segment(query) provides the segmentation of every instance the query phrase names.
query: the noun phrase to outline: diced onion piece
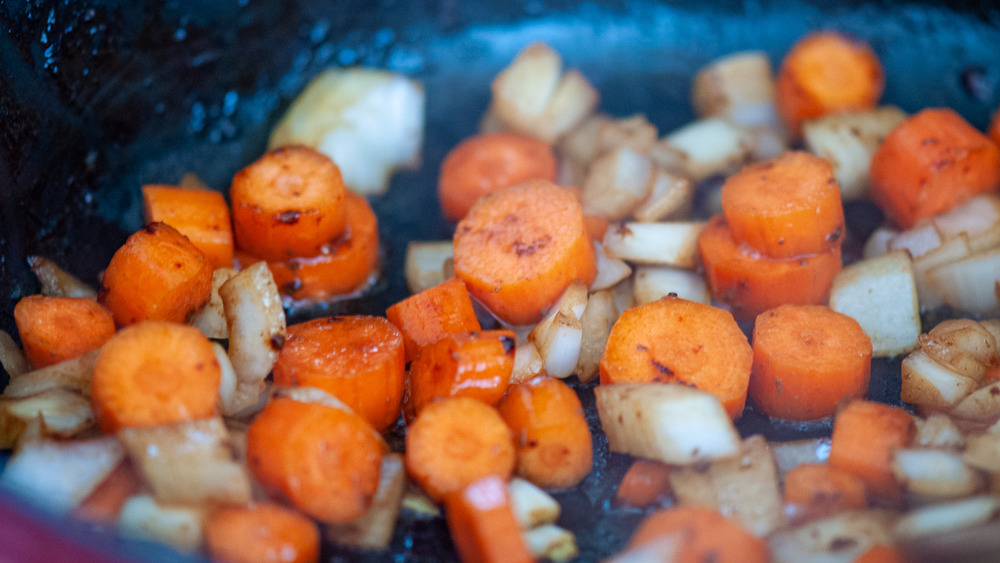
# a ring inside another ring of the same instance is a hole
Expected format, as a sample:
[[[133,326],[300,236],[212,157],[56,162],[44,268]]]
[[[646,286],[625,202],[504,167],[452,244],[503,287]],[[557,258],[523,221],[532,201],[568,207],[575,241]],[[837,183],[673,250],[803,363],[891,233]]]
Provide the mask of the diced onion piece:
[[[97,291],[87,284],[65,271],[54,262],[48,259],[38,256],[29,256],[28,261],[29,265],[41,285],[41,293],[46,296],[59,297],[74,297],[97,298]]]
[[[33,423],[38,423],[38,437],[70,438],[93,428],[95,419],[89,399],[77,393],[61,388],[52,388],[27,397],[0,401],[0,448],[11,448],[23,441],[25,433],[30,430]]]
[[[430,518],[436,518],[441,516],[441,511],[439,506],[421,489],[415,485],[408,486],[404,494],[402,502],[402,508],[417,515],[417,517]]]
[[[676,268],[668,266],[640,266],[636,268],[633,286],[635,304],[640,305],[645,304],[673,294],[684,299],[706,304],[710,304],[710,295],[707,284],[703,276],[691,270]]]
[[[970,466],[993,474],[1000,473],[1000,436],[995,433],[985,433],[968,436],[966,446],[962,454],[963,461]]]
[[[556,522],[560,514],[561,508],[558,502],[550,495],[529,481],[516,477],[511,479],[508,486],[511,499],[511,506],[517,521],[521,528],[525,530],[548,524],[552,524]]]
[[[271,398],[287,398],[295,401],[308,403],[317,404],[353,413],[352,409],[338,398],[327,391],[318,388],[305,386],[274,386],[271,390]]]
[[[913,260],[914,279],[921,310],[933,309],[944,305],[944,301],[928,280],[927,275],[928,271],[938,266],[959,260],[972,254],[966,234],[962,233],[958,236],[921,255]]]
[[[587,287],[582,281],[576,280],[570,284],[553,307],[528,335],[528,339],[536,344],[544,363],[544,370],[553,377],[565,378],[572,374],[578,363],[582,340],[582,327],[581,320],[587,304]]]
[[[89,397],[95,362],[100,354],[100,348],[86,353],[78,357],[45,367],[40,369],[27,372],[17,377],[12,378],[2,394],[3,398],[24,398],[50,389],[61,388],[71,390]]]
[[[603,123],[615,122],[615,120],[609,116],[602,114],[595,114],[586,119],[560,139],[555,147],[559,160],[571,162],[575,171],[581,173],[581,184],[587,168],[594,159],[605,151],[606,147],[602,146],[601,131]],[[579,185],[574,182],[567,185]],[[613,147],[621,146],[617,144]]]
[[[888,250],[907,250],[912,258],[916,258],[921,256],[940,246],[943,241],[940,234],[932,222],[924,222],[911,228],[901,232],[888,242]]]
[[[599,102],[599,95],[597,91],[578,70],[571,69],[564,74],[558,84],[555,91],[537,121],[533,122],[530,133],[540,139],[549,143],[553,143],[568,132],[594,112]]]
[[[634,306],[634,301],[633,284],[631,279],[626,279],[612,288],[613,297],[618,316],[630,308]]]
[[[578,555],[579,551],[576,542],[575,534],[554,524],[547,524],[532,529],[523,531],[523,537],[528,548],[534,558],[559,562],[569,561]]]
[[[384,455],[380,466],[379,482],[370,506],[360,518],[350,523],[326,526],[325,537],[336,544],[366,549],[386,549],[390,544],[401,508],[406,487],[406,475],[402,455],[395,453]]]
[[[846,267],[834,278],[829,303],[830,308],[856,319],[871,340],[875,357],[893,356],[916,348],[921,330],[918,302],[911,260],[905,251],[893,251],[879,257],[860,261]]]
[[[410,292],[415,294],[446,281],[443,267],[446,260],[453,257],[453,241],[447,241],[412,241],[408,244],[404,268],[405,277]]]
[[[897,523],[894,531],[897,539],[904,540],[961,529],[986,522],[994,517],[1000,507],[1000,498],[989,496],[977,496],[968,499],[931,505],[908,512]]]
[[[960,375],[935,361],[921,349],[907,356],[903,361],[901,367],[901,399],[907,402],[935,408],[951,408],[975,390],[977,385],[976,380]]]
[[[881,226],[876,229],[869,237],[864,246],[863,251],[863,258],[868,259],[877,257],[886,254],[889,250],[888,243],[899,234],[898,230],[889,227]]]
[[[204,506],[178,505],[159,504],[151,495],[142,494],[129,498],[122,507],[118,519],[118,529],[123,537],[150,540],[166,544],[179,551],[187,553],[197,551],[202,545],[202,529],[208,508]]]
[[[934,413],[922,421],[918,421],[916,434],[913,439],[912,444],[916,446],[934,448],[959,449],[965,445],[965,437],[951,419],[946,415]]]
[[[1000,312],[1000,248],[994,248],[932,269],[927,272],[927,277],[931,286],[949,306],[957,310],[979,315]]]
[[[739,455],[741,442],[730,418],[716,396],[676,383],[605,384],[595,388],[597,410],[611,450],[679,465],[689,465],[702,461]]]
[[[218,268],[212,272],[212,287],[209,301],[202,310],[197,313],[191,320],[191,324],[200,330],[207,337],[213,339],[228,339],[228,333],[223,302],[219,294],[219,288],[237,274],[237,270],[230,268]]]
[[[212,343],[216,359],[220,367],[219,400],[219,410],[223,415],[235,414],[238,410],[239,405],[235,402],[236,398],[237,382],[238,378],[226,351],[218,342]]]
[[[669,222],[647,223],[629,222],[609,227],[604,239],[604,248],[608,255],[636,263],[675,266],[685,268],[693,268],[698,260],[697,239],[706,222]]]
[[[905,486],[910,493],[923,497],[937,500],[955,498],[966,496],[978,490],[983,485],[979,475],[965,464],[959,453],[938,449],[927,449],[905,448],[894,451],[893,471],[898,481]]]
[[[679,174],[656,167],[653,171],[648,192],[648,196],[633,212],[636,219],[641,222],[655,222],[679,215],[690,208],[694,194],[694,185],[689,179]]]
[[[12,380],[17,378],[30,370],[30,366],[22,351],[10,335],[5,331],[0,330],[0,365]]]
[[[933,224],[945,239],[949,239],[965,232],[970,238],[990,231],[1000,223],[1000,197],[993,194],[987,194],[974,197],[963,203],[930,219]]]
[[[1000,367],[1000,352],[995,337],[981,324],[971,319],[952,319],[941,322],[928,333],[920,337],[921,349],[934,360],[959,374],[979,382],[989,369]]]
[[[875,545],[893,543],[892,528],[898,514],[885,510],[868,509],[846,511],[830,517],[810,522],[792,529],[777,532],[767,539],[773,563],[800,563],[806,561],[813,563],[852,563],[861,555]]]
[[[514,363],[509,383],[514,384],[526,381],[534,377],[544,373],[544,361],[534,342],[529,341],[518,345],[515,350]]]
[[[775,86],[769,57],[763,51],[745,51],[731,54],[715,60],[697,73],[692,83],[692,101],[697,117],[727,116],[744,125],[777,124],[779,120],[775,108]]]
[[[786,442],[771,442],[769,446],[779,472],[783,474],[802,464],[826,463],[829,457],[830,447],[831,442],[829,437],[803,439]]]
[[[656,143],[651,150],[651,157],[668,170],[681,172],[696,182],[713,175],[736,172],[752,159],[756,146],[756,139],[750,129],[723,118],[713,117],[696,121],[673,132]]]
[[[592,291],[597,291],[609,288],[631,275],[632,271],[631,267],[621,259],[608,257],[602,244],[595,241],[594,243],[596,260],[597,273],[594,280],[591,284],[589,289]]]
[[[599,374],[599,364],[608,340],[611,328],[619,316],[614,301],[614,290],[600,290],[589,295],[586,308],[581,319],[582,334],[581,339],[581,348],[578,363],[575,371],[580,381],[585,382],[593,379]]]
[[[993,227],[975,234],[968,235],[968,242],[971,253],[978,253],[997,248],[1000,244],[1000,222]]]
[[[621,219],[631,214],[634,208],[644,201],[648,196],[653,172],[653,164],[649,157],[626,147],[620,147],[599,157],[591,164],[582,192],[581,200],[584,213],[602,216],[611,219]]]
[[[955,405],[951,412],[954,417],[965,420],[984,422],[994,420],[1000,416],[1000,381],[975,390]]]

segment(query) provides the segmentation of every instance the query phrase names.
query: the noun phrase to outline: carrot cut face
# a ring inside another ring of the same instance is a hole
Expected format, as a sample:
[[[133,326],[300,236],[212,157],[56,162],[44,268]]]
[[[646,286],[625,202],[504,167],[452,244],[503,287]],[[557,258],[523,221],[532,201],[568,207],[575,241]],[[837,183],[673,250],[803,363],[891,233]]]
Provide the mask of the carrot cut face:
[[[161,425],[211,417],[215,414],[221,370],[211,343],[197,328],[172,323],[148,321],[122,329],[104,345],[95,363],[91,392],[92,409],[102,432],[113,433],[122,428]]]
[[[533,137],[511,132],[498,132],[469,137],[456,146],[444,159],[439,177],[438,193],[442,211],[447,220],[456,221],[464,217],[481,196],[532,179],[542,179],[555,182],[557,167],[555,156],[550,145]]]
[[[203,253],[174,228],[163,223],[150,223],[129,237],[124,245],[115,252],[104,274],[98,300],[111,311],[117,326],[121,327],[146,320],[184,323],[209,301],[211,290],[212,267]]]
[[[410,400],[412,412],[417,413],[433,400],[443,397],[469,397],[495,406],[507,391],[514,362],[516,338],[513,332],[508,330],[486,331],[445,335],[437,341],[424,347],[410,368]]]
[[[754,360],[749,392],[752,401],[766,414],[773,417],[796,420],[811,420],[833,415],[843,398],[862,398],[867,395],[873,343],[855,319],[822,306],[803,306],[785,305],[765,312],[757,317],[753,335]]]
[[[515,517],[506,483],[496,476],[487,476],[446,497],[446,515],[448,527],[455,547],[461,561],[468,563],[527,563],[534,560],[523,538],[520,527]]]
[[[848,404],[837,416],[834,426],[828,463],[832,466],[851,472],[864,481],[869,498],[898,504],[902,499],[903,490],[892,470],[893,453],[898,448],[904,447],[910,443],[916,430],[913,417],[903,409],[871,401],[857,400]]]
[[[142,490],[143,481],[130,461],[126,460],[121,463],[84,499],[74,512],[75,516],[88,521],[106,523],[115,523],[123,506],[128,499]]]
[[[236,174],[233,179],[230,190],[235,241],[238,247],[269,261],[280,261],[295,257],[317,256],[319,246],[339,236],[344,231],[349,213],[343,204],[348,193],[338,168],[326,155],[302,146],[274,149]]]
[[[542,376],[512,386],[498,407],[499,412],[516,437],[517,457],[517,474],[543,488],[560,489],[575,486],[589,473],[593,465],[592,439],[577,393],[560,379]]]
[[[110,311],[91,298],[50,297],[39,295],[32,295],[20,299],[14,309],[14,318],[22,343],[25,356],[33,367],[37,369],[75,358],[100,347],[115,334],[115,325]]]
[[[461,279],[452,278],[409,297],[393,305],[386,310],[386,317],[402,331],[406,348],[406,358],[408,362],[416,359],[421,349],[448,334],[479,331],[481,327],[465,284]]]
[[[543,311],[555,301],[573,280],[581,279],[589,286],[596,274],[596,260],[593,246],[585,228],[581,206],[573,192],[542,180],[533,180],[496,192],[480,199],[465,218],[457,226],[454,241],[454,268],[456,276],[464,280],[470,293],[502,320],[518,326],[541,320]]]
[[[735,240],[748,245],[764,256],[783,259],[829,252],[841,245],[845,226],[840,192],[830,164],[822,158],[803,152],[789,152],[773,160],[749,165],[725,181],[721,193],[722,209]]]
[[[348,411],[319,404],[296,401],[288,398],[278,398],[271,400],[247,429],[247,459],[250,470],[265,490],[273,496],[286,499],[308,515],[327,523],[342,523],[358,519],[369,507],[378,484],[381,459],[384,452],[384,443],[372,427],[361,417]]]
[[[147,222],[162,222],[172,226],[185,236],[206,256],[213,268],[231,268],[233,264],[233,238],[229,208],[222,194],[212,190],[199,190],[163,185],[144,185],[142,189],[144,206],[144,217]]]
[[[670,478],[669,480],[670,468],[665,463],[653,460],[637,459],[632,464],[622,479],[615,496],[616,504],[640,508],[645,508],[653,505],[668,497],[671,491]]]
[[[966,201],[977,194],[995,191],[1000,187],[1000,148],[951,109],[941,108],[928,108],[910,117],[890,132],[873,156],[870,172],[872,198],[893,222],[904,228],[912,227],[918,220],[940,213]]]
[[[398,329],[384,318],[367,316],[321,318],[288,327],[285,341],[273,369],[274,384],[290,386],[309,386],[322,389],[337,397],[379,431],[383,431],[398,420],[403,393],[405,373],[403,339]]]
[[[600,362],[601,385],[631,382],[681,382],[711,394],[718,398],[730,416],[736,419],[744,410],[753,357],[750,345],[731,314],[718,308],[674,297],[668,297],[625,311],[612,328],[605,351]]]
[[[747,251],[735,242],[727,222],[722,215],[712,218],[707,226],[699,233],[698,246],[713,298],[728,305],[736,318],[749,320],[767,310],[786,304],[807,305],[824,303],[835,276],[842,268],[841,252],[839,246],[827,253],[782,260],[765,258]]]
[[[766,543],[753,535],[738,523],[711,509],[698,507],[683,507],[661,510],[653,513],[642,521],[628,543],[628,548],[635,548],[672,535],[678,535],[681,545],[674,561],[686,563],[710,561],[718,563],[763,563],[769,561],[770,555]]]
[[[225,507],[211,514],[204,523],[204,531],[207,550],[212,560],[221,563],[312,563],[319,560],[320,537],[318,528],[312,520],[293,510],[272,503],[260,503],[243,507]]]
[[[864,482],[854,474],[842,469],[825,464],[800,464],[787,473],[784,483],[784,497],[791,510],[803,518],[813,519],[834,514],[845,510],[860,509],[867,506],[866,494]]]

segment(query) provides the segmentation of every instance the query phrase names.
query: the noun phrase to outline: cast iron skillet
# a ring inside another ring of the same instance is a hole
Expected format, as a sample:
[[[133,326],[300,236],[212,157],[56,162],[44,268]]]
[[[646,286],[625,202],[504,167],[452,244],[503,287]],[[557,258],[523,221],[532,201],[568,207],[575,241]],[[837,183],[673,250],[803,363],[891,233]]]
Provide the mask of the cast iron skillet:
[[[812,29],[838,29],[869,41],[887,68],[886,100],[912,112],[927,106],[952,106],[982,129],[1000,102],[1000,13],[989,0],[961,2],[948,9],[929,2],[837,2],[762,0],[733,3],[713,0],[590,2],[527,0],[514,3],[450,0],[359,2],[181,2],[120,5],[116,2],[3,4],[0,11],[0,143],[0,292],[4,297],[0,327],[14,334],[12,309],[19,297],[39,291],[24,258],[32,253],[50,257],[84,279],[93,280],[128,234],[142,225],[138,187],[144,183],[171,183],[190,170],[224,193],[234,172],[263,153],[268,130],[309,78],[329,66],[360,65],[387,68],[421,79],[427,87],[427,132],[422,170],[397,175],[388,195],[374,200],[385,250],[385,276],[372,295],[310,313],[378,313],[407,294],[401,270],[406,240],[449,238],[451,228],[440,216],[434,196],[438,165],[446,151],[472,132],[488,98],[488,82],[526,43],[543,39],[562,53],[568,65],[581,69],[602,93],[601,110],[620,117],[642,111],[665,133],[691,120],[688,83],[696,68],[721,55],[743,49],[764,49],[775,64],[795,39]],[[19,529],[1,525],[1,546],[47,561],[73,548],[78,561],[100,556],[151,561],[185,560],[162,546],[116,539],[112,533],[40,513],[10,491],[0,492],[0,519],[18,519]],[[579,487],[557,495],[563,506],[561,524],[576,531],[583,561],[598,560],[620,549],[644,512],[610,507],[614,488],[627,466],[626,457],[608,453],[603,435],[595,431],[595,469]],[[326,560],[433,561],[455,559],[443,521],[404,517],[388,553],[362,553],[325,545]],[[738,423],[742,434],[763,433],[770,439],[790,439],[827,433],[830,426],[780,426],[751,411]],[[886,402],[899,403],[898,361],[878,361],[873,368],[872,397]],[[871,206],[853,205],[848,210],[849,240],[861,241],[882,218]],[[577,385],[594,430],[598,430],[591,388]]]

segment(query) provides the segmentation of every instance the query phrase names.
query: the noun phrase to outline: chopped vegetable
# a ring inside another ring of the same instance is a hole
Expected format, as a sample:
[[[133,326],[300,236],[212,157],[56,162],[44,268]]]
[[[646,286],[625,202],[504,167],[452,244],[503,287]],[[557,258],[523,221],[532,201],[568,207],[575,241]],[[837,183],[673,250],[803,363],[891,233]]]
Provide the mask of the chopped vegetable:
[[[477,331],[481,328],[464,282],[457,278],[451,278],[441,283],[415,294],[393,305],[386,310],[386,316],[401,332],[404,339],[406,362],[414,361],[423,347],[433,343],[445,335]]]
[[[826,464],[805,463],[792,468],[787,474],[784,481],[784,498],[794,518],[799,521],[810,520],[835,514],[847,510],[861,509],[867,506],[865,484],[859,477],[848,471]]]
[[[227,507],[210,514],[204,523],[204,538],[209,556],[218,563],[309,563],[319,561],[320,537],[316,524],[312,520],[293,510],[272,503],[261,503],[243,507]]]
[[[110,311],[91,298],[48,297],[40,295],[32,295],[20,299],[14,309],[14,317],[27,359],[35,369],[42,368],[75,358],[104,345],[115,333],[115,324]]]
[[[409,383],[408,409],[417,414],[430,403],[441,397],[469,397],[495,406],[507,391],[513,367],[516,341],[514,333],[508,330],[486,331],[445,335],[435,342],[424,347],[417,358],[410,366]]]
[[[359,547],[365,549],[383,549],[387,548],[393,536],[397,519],[400,513],[407,482],[403,458],[400,454],[393,453],[383,456],[379,472],[379,482],[370,507],[361,517],[351,522],[327,526],[325,532],[326,537],[338,544]]]
[[[170,225],[187,238],[203,253],[213,268],[231,268],[233,264],[233,236],[229,208],[222,194],[209,189],[199,190],[163,185],[146,185],[142,187],[145,222],[160,222]]]
[[[640,508],[645,508],[661,502],[669,497],[672,489],[670,478],[670,467],[662,462],[645,459],[637,459],[632,463],[619,484],[615,496],[615,503]]]
[[[762,563],[770,560],[767,545],[744,529],[740,524],[711,509],[695,507],[665,509],[655,512],[644,519],[629,541],[628,548],[633,549],[674,534],[678,535],[681,543],[675,560],[680,562],[713,561],[720,563]]]
[[[896,504],[902,500],[902,487],[894,475],[891,466],[894,451],[910,443],[916,431],[913,419],[910,414],[900,408],[864,400],[856,400],[849,403],[838,415],[834,424],[829,461],[830,465],[853,473],[864,481],[869,498]]]
[[[515,563],[530,562],[534,560],[522,536],[520,528],[515,519],[507,486],[499,476],[484,476],[449,494],[446,498],[446,512],[448,527],[460,559],[466,563],[495,563],[504,562]]]

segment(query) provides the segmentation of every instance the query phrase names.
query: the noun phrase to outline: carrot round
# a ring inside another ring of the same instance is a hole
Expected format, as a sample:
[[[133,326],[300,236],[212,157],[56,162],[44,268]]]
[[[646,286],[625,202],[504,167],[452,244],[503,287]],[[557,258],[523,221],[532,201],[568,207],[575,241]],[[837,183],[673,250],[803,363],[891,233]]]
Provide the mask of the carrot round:
[[[210,514],[203,527],[207,551],[213,562],[223,563],[311,563],[319,560],[320,536],[315,522],[295,511],[270,503],[260,503],[248,506],[222,508]]]
[[[119,464],[81,503],[74,512],[75,516],[84,520],[102,523],[116,523],[122,507],[128,499],[142,490],[143,483],[141,478],[130,461],[126,459]]]
[[[386,317],[402,331],[406,348],[406,358],[408,362],[416,359],[422,347],[431,344],[447,334],[477,331],[481,328],[464,282],[457,278],[451,278],[443,282],[409,297],[389,307],[386,311]]]
[[[791,510],[808,519],[826,516],[845,510],[864,508],[867,504],[864,482],[854,474],[842,469],[825,464],[801,464],[790,470],[785,477],[784,486],[784,497]]]
[[[142,187],[144,207],[144,217],[147,222],[161,222],[171,225],[190,240],[197,248],[203,252],[214,268],[232,268],[234,246],[229,208],[222,193],[206,189],[188,189],[180,187],[161,185],[146,185]]]
[[[91,389],[91,402],[96,419],[103,433],[112,433],[122,428],[160,425],[210,417],[215,414],[221,370],[211,343],[197,328],[177,324],[155,321],[147,321],[122,329],[104,345],[95,364]]]
[[[670,478],[670,468],[662,462],[644,459],[636,459],[627,471],[617,489],[615,497],[616,504],[640,508],[646,508],[668,497],[671,491]]]
[[[530,179],[542,179],[555,182],[557,167],[555,156],[550,145],[533,137],[511,132],[496,132],[469,137],[449,152],[442,164],[439,180],[438,193],[443,214],[450,221],[457,221],[467,214],[479,197]]]
[[[367,316],[323,318],[289,326],[284,343],[273,368],[274,382],[279,385],[316,387],[325,390],[341,400],[379,431],[383,431],[398,420],[403,395],[405,371],[403,340],[399,330],[384,318]]]
[[[841,245],[844,232],[844,218],[840,192],[830,164],[822,158],[803,152],[789,152],[773,160],[749,165],[726,180],[721,190],[721,205],[734,239],[751,247],[765,256],[782,259],[828,252]]]
[[[915,432],[915,424],[911,415],[903,409],[870,401],[856,400],[849,403],[837,416],[834,426],[828,463],[832,466],[851,472],[863,480],[869,497],[885,501],[899,503],[902,499],[902,487],[895,477],[892,469],[893,453],[898,448],[904,447],[910,443]]]
[[[778,110],[786,125],[795,137],[800,136],[803,121],[839,111],[871,109],[876,105],[884,90],[884,74],[882,66],[876,55],[868,45],[834,32],[817,32],[809,35],[798,41],[787,53],[778,71],[776,89],[776,101]]]
[[[446,496],[446,518],[452,540],[461,561],[481,563],[528,563],[534,560],[526,544],[514,513],[506,483],[496,476],[486,476],[459,491]]]
[[[871,340],[855,319],[822,306],[805,306],[785,305],[765,312],[757,317],[753,334],[753,368],[749,389],[750,399],[766,414],[772,417],[795,420],[811,420],[833,415],[843,398],[863,398],[867,394],[872,353]]]
[[[443,397],[469,397],[495,406],[507,391],[513,366],[516,341],[515,334],[508,329],[446,335],[422,349],[419,356],[410,366],[410,411],[417,413],[433,400]]]
[[[542,376],[512,386],[498,406],[499,412],[516,437],[518,475],[545,489],[561,489],[575,486],[589,473],[593,465],[592,437],[576,392],[560,379]]]
[[[573,280],[581,279],[589,285],[596,275],[596,264],[593,246],[585,228],[580,203],[572,192],[543,180],[534,180],[495,192],[480,199],[465,218],[457,226],[454,241],[454,273],[464,280],[470,293],[502,320],[517,325],[533,323],[541,319],[543,311],[556,300]]]
[[[725,218],[720,215],[712,218],[707,226],[699,233],[698,246],[713,299],[728,305],[736,318],[750,320],[763,312],[784,304],[810,305],[825,302],[834,278],[842,268],[841,252],[839,246],[826,253],[789,259],[768,259],[747,251],[735,242]]]
[[[736,418],[743,412],[753,359],[750,345],[731,314],[721,309],[675,297],[667,297],[625,311],[611,329],[607,345],[600,362],[600,384],[635,382],[681,382],[712,394],[718,398],[731,417]]]
[[[121,327],[145,320],[166,321],[184,323],[209,301],[211,290],[212,267],[203,253],[174,228],[162,223],[150,223],[129,237],[124,245],[115,252],[104,274],[98,300],[111,311],[117,326]]]
[[[345,523],[359,518],[370,505],[379,481],[379,470],[385,444],[364,418],[345,410],[314,403],[299,402],[288,398],[277,398],[270,401],[250,425],[247,432],[247,458],[249,468],[262,487],[271,495],[286,499],[305,513],[327,523]]]
[[[1000,148],[951,109],[929,108],[914,114],[890,132],[873,156],[870,172],[872,198],[890,218],[903,228],[912,227],[918,220],[946,211],[978,194],[997,190],[1000,186]]]
[[[256,256],[272,261],[286,260],[291,257],[316,256],[319,246],[339,236],[345,230],[348,213],[343,204],[347,193],[339,168],[325,155],[307,147],[295,146],[275,149],[240,171],[233,178],[230,191],[236,245]]]
[[[662,510],[652,513],[643,520],[627,544],[628,548],[636,548],[665,537],[675,535],[681,544],[674,560],[678,563],[697,563],[709,561],[716,563],[765,563],[771,558],[766,543],[752,534],[735,521],[712,509],[697,507],[682,507]]]
[[[410,425],[406,437],[405,464],[410,477],[436,500],[442,500],[447,494],[458,492],[485,476],[496,476],[505,481],[510,477],[515,466],[516,456],[512,433],[495,408],[475,399],[464,397],[443,398],[427,405]]]
[[[110,311],[91,298],[50,297],[39,295],[32,295],[20,299],[14,309],[14,318],[22,343],[25,356],[33,367],[37,369],[75,358],[100,347],[115,334],[115,325]]]

